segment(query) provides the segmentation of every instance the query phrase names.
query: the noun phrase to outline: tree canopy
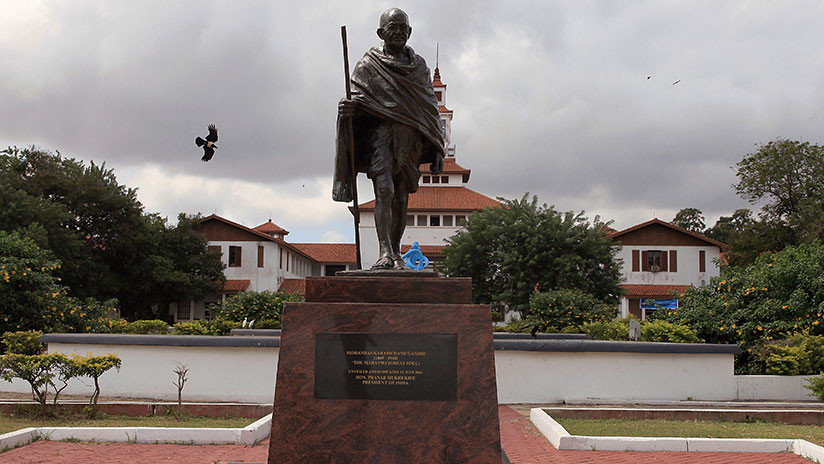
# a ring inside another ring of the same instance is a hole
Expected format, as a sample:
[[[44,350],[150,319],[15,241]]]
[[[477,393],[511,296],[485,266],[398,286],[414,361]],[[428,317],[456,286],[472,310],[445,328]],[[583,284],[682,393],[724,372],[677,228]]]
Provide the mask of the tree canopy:
[[[444,250],[446,271],[453,276],[473,277],[473,297],[476,303],[489,303],[528,313],[530,295],[538,289],[542,291],[565,288],[581,290],[604,302],[616,302],[619,292],[620,264],[613,259],[617,251],[612,242],[605,234],[608,225],[597,217],[591,223],[582,213],[560,212],[545,204],[539,206],[537,197],[528,198],[528,193],[519,200],[498,199],[502,202],[501,207],[487,208],[470,216],[464,229],[451,238]]]
[[[738,195],[754,204],[762,204],[761,215],[764,221],[780,228],[786,228],[791,244],[808,243],[815,239],[824,239],[824,152],[824,147],[810,143],[783,139],[777,139],[760,146],[756,152],[747,154],[736,166],[736,173],[739,180],[734,186]]]
[[[218,256],[207,253],[206,241],[191,229],[196,218],[181,217],[178,226],[170,227],[160,216],[145,213],[136,196],[136,190],[119,184],[112,170],[93,162],[87,163],[35,148],[19,149],[15,147],[0,152],[0,230],[15,232],[32,240],[43,250],[48,250],[60,266],[54,273],[72,297],[102,300],[117,298],[123,315],[131,318],[156,316],[163,304],[185,298],[198,298],[223,279],[222,266]]]
[[[677,226],[692,232],[703,233],[706,228],[705,219],[701,210],[694,208],[685,208],[678,211],[671,223]]]

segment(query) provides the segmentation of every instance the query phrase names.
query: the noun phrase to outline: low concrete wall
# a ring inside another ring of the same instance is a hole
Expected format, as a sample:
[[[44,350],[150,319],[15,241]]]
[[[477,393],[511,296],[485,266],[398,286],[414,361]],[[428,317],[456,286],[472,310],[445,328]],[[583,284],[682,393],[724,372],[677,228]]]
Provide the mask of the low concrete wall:
[[[732,345],[714,345],[543,339],[496,339],[494,343],[499,403],[549,403],[563,401],[609,400],[735,400],[736,388],[733,373],[733,358],[739,347]],[[101,379],[102,395],[107,396],[176,400],[177,391],[171,382],[177,378],[172,371],[179,363],[189,367],[189,378],[183,391],[184,401],[272,403],[279,350],[279,337],[133,336],[90,334],[49,334],[42,337],[50,352],[77,353],[117,353],[123,361],[122,371],[106,373]],[[92,391],[91,382],[75,380],[64,393],[87,395]],[[30,392],[27,384],[17,381],[12,384],[0,381],[0,391]]]
[[[754,400],[769,401],[816,401],[810,390],[803,387],[808,384],[804,380],[815,376],[788,376],[766,375],[740,375],[735,377],[736,399],[744,401]]]

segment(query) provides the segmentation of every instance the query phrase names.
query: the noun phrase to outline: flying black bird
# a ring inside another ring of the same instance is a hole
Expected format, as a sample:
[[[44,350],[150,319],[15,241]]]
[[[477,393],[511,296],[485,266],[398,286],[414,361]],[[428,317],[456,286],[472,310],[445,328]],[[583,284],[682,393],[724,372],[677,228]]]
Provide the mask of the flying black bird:
[[[208,127],[209,133],[204,141],[204,139],[200,137],[195,138],[195,142],[198,147],[202,146],[204,150],[204,154],[201,159],[205,162],[209,161],[214,155],[214,150],[218,148],[215,144],[218,140],[218,135],[217,130],[214,124],[210,124]]]
[[[672,83],[672,85],[675,85],[681,82],[681,80],[679,79]]]

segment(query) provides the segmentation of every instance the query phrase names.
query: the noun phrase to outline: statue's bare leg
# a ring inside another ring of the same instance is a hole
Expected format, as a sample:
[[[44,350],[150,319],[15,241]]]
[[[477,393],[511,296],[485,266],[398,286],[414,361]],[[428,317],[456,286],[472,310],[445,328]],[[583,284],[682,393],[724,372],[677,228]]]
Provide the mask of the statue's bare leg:
[[[394,262],[391,244],[392,213],[393,199],[395,195],[393,182],[391,176],[391,172],[385,172],[373,178],[373,184],[375,196],[375,222],[379,248],[379,259],[372,267],[372,269],[392,269],[394,266]]]
[[[407,217],[408,195],[407,186],[402,182],[394,184],[395,192],[392,203],[392,214],[391,233],[390,237],[394,263],[394,268],[400,270],[407,269],[406,265],[401,257],[402,256],[400,243],[406,226]]]

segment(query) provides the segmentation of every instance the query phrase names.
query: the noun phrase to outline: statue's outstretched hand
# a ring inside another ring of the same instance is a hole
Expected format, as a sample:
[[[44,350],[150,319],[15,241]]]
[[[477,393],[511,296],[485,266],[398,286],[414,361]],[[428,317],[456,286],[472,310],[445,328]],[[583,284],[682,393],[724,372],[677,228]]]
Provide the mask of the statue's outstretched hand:
[[[357,103],[353,100],[349,100],[345,99],[341,99],[338,105],[338,113],[341,118],[349,118],[353,117],[357,107]]]
[[[443,157],[439,156],[436,159],[436,161],[430,164],[430,168],[431,174],[436,175],[440,174],[443,170],[444,166],[444,162]]]

